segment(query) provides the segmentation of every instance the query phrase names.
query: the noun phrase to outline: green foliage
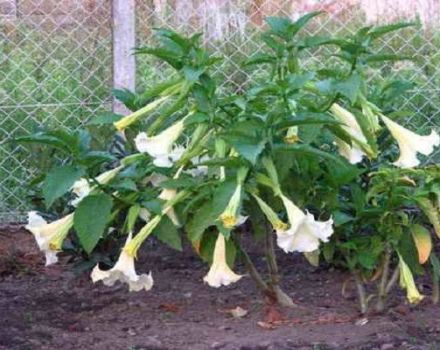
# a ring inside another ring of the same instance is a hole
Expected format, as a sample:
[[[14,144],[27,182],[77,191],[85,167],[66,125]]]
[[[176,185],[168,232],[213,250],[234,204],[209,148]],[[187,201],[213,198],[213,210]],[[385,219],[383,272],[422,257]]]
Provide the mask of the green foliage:
[[[405,57],[374,51],[374,40],[409,24],[361,28],[355,34],[340,38],[300,37],[300,30],[320,13],[311,13],[294,22],[287,18],[272,17],[267,20],[269,27],[261,39],[267,47],[266,52],[244,62],[250,71],[269,66],[270,75],[267,79],[250,83],[239,94],[218,88],[220,82],[213,77],[211,69],[221,61],[200,45],[200,35],[186,37],[166,29],[157,30],[158,46],[136,48],[137,56],[149,55],[168,64],[173,70],[166,80],[149,87],[142,94],[119,89],[114,94],[133,112],[127,116],[108,114],[93,119],[88,129],[72,133],[48,131],[17,138],[19,142],[45,144],[67,157],[66,164],[45,176],[44,193],[48,205],[65,194],[80,177],[86,177],[90,189],[74,190],[79,206],[68,210],[74,211],[74,228],[85,251],[90,254],[111,224],[116,234],[134,233],[134,238],[123,247],[124,259],[136,256],[140,246],[151,234],[178,251],[182,249],[182,237],[186,236],[202,259],[212,264],[213,274],[233,266],[235,257],[243,259],[260,288],[274,288],[278,280],[273,243],[273,232],[280,248],[286,252],[300,252],[315,261],[321,252],[329,264],[348,269],[360,284],[380,275],[378,305],[383,304],[386,291],[397,279],[390,276],[389,270],[405,271],[404,286],[415,302],[411,273],[422,274],[431,253],[429,222],[437,228],[440,191],[438,166],[396,169],[391,163],[397,158],[392,139],[383,122],[385,113],[389,118],[406,115],[404,110],[391,108],[390,100],[408,88],[408,84],[397,80],[379,88],[368,80],[366,72],[376,62],[400,60]],[[127,136],[123,154],[117,162],[115,156],[96,147],[93,127],[107,128],[112,123]],[[243,227],[252,227],[255,240],[264,245],[270,280],[269,284],[259,279],[240,237],[248,232]],[[338,53],[325,59],[336,59],[340,64],[323,70],[303,66],[305,52],[329,44]],[[231,271],[223,285],[239,279]],[[96,173],[109,168],[116,169],[109,180],[109,172]],[[217,284],[208,276],[204,279],[213,286]],[[415,152],[413,143],[408,142],[407,148]]]

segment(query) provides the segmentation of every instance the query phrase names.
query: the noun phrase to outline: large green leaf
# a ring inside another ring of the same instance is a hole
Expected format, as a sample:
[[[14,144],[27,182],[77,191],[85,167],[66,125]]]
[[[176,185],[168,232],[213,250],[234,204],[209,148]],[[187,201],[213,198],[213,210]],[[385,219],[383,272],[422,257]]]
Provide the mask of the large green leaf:
[[[168,217],[164,216],[157,227],[153,232],[154,235],[158,237],[159,240],[173,248],[180,251],[182,250],[182,243],[180,235],[176,227]]]
[[[109,220],[111,216],[111,211],[113,204],[112,198],[106,194],[98,194],[94,195],[90,195],[82,200],[75,211],[74,218],[74,227],[77,233],[80,242],[82,246],[87,253],[91,253],[102,236]]]
[[[62,196],[71,188],[75,181],[76,181],[84,175],[84,169],[74,166],[69,165],[65,165],[52,169],[46,176],[42,188],[47,208],[51,206],[55,200]]]

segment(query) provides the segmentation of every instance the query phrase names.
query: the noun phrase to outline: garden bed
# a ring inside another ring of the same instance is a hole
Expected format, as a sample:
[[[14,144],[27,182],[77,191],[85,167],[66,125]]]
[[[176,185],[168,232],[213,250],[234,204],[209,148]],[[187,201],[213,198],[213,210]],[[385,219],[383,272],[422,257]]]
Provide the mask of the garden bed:
[[[283,273],[283,286],[298,306],[289,310],[281,310],[262,301],[249,277],[229,287],[213,289],[201,282],[208,269],[188,248],[182,253],[169,250],[162,245],[149,245],[141,255],[136,269],[145,273],[152,269],[155,285],[150,292],[128,293],[126,284],[107,287],[100,284],[93,285],[87,274],[75,275],[72,271],[72,264],[66,265],[66,258],[62,258],[60,264],[44,268],[44,259],[37,250],[31,235],[18,229],[10,228],[0,233],[0,349],[180,349],[243,349],[438,349],[440,336],[438,317],[440,307],[430,304],[428,298],[415,308],[403,304],[404,297],[396,290],[390,301],[391,306],[385,315],[370,315],[364,318],[359,315],[353,286],[349,283],[345,298],[341,297],[341,286],[348,277],[343,272],[312,268],[299,256],[279,254]],[[244,317],[233,317],[230,312],[238,306],[248,312]],[[243,273],[244,269],[239,264],[237,271]]]

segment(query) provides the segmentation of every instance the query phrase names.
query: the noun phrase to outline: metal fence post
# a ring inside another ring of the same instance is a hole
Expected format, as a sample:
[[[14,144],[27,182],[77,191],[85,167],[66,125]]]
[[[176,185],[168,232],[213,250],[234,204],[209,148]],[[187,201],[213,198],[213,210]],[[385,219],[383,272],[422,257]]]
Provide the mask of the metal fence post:
[[[135,0],[113,0],[112,5],[113,50],[113,87],[118,89],[125,88],[133,91],[135,88],[135,81],[136,67],[135,58],[132,54],[132,50],[135,46],[136,39],[135,22]],[[113,99],[113,111],[116,113],[127,114],[127,109],[119,102]]]

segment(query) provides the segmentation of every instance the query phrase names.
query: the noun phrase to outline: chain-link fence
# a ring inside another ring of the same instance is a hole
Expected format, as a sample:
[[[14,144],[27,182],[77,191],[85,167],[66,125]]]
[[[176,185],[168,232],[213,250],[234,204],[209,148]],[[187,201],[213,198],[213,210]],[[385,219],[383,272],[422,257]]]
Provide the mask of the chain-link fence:
[[[43,127],[74,128],[92,116],[111,108],[111,94],[113,69],[112,0],[0,0],[0,222],[20,220],[30,206],[29,199],[31,193],[28,185],[36,173],[35,169],[47,167],[51,164],[51,154],[37,147],[23,147],[10,142],[15,135],[33,132]],[[435,26],[440,20],[440,0],[342,0],[338,1],[298,0],[136,0],[135,13],[136,38],[138,45],[150,44],[154,34],[153,28],[166,26],[185,33],[203,32],[204,43],[216,53],[225,58],[216,68],[216,74],[230,88],[239,91],[260,74],[241,68],[243,60],[263,49],[259,34],[266,16],[283,15],[295,18],[309,11],[322,10],[327,12],[308,26],[307,31],[317,34],[343,35],[354,32],[361,25],[393,21],[399,19],[418,19],[423,26],[395,33],[380,42],[379,49],[411,56],[414,60],[380,66],[371,71],[371,78],[382,80],[397,78],[412,81],[418,85],[402,98],[401,106],[411,112],[406,121],[422,133],[433,127],[440,128],[440,51],[440,33]],[[154,59],[143,56],[137,60],[136,71],[137,88],[141,89],[169,75],[170,69]],[[305,62],[310,65],[321,65],[319,57],[329,47],[310,54]]]

